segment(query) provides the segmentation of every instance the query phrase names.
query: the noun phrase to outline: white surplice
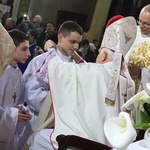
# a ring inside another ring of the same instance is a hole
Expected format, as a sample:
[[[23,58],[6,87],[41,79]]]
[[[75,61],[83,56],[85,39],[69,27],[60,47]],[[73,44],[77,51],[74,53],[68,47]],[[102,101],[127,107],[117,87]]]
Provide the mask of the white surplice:
[[[34,124],[41,109],[43,102],[47,95],[49,91],[48,78],[48,76],[46,72],[43,76],[43,78],[39,78],[38,76],[40,73],[42,68],[47,65],[47,64],[49,60],[50,59],[54,57],[54,55],[58,55],[61,59],[61,60],[66,62],[70,62],[72,61],[71,56],[67,56],[69,57],[62,55],[62,53],[57,49],[56,51],[54,48],[50,48],[49,51],[34,58],[29,64],[24,74],[25,84],[25,99],[28,105],[28,109],[32,112],[33,119],[32,117],[31,124],[32,128]],[[47,69],[46,70],[47,72]]]
[[[16,107],[17,105],[22,104],[23,104],[23,90],[24,84],[21,71],[20,71],[18,67],[16,68],[14,68],[10,66],[8,66],[0,79],[0,149],[5,150],[15,150],[17,149],[17,145],[18,137],[22,132],[24,130],[21,126],[25,123],[18,123],[18,110]],[[16,93],[16,98],[13,98],[15,91]]]
[[[111,72],[112,61],[104,64],[100,64],[88,63],[79,65],[71,63],[65,63],[61,61],[59,57],[54,57],[49,63],[49,80],[54,110],[55,122],[54,131],[52,132],[51,139],[52,144],[57,150],[57,144],[56,137],[61,134],[68,135],[75,135],[79,136],[99,142],[109,145],[109,144],[104,134],[103,127],[105,120],[113,116],[117,116],[120,111],[120,107],[126,100],[124,96],[127,94],[127,81],[126,77],[120,76],[118,92],[116,94],[116,98],[114,106],[107,105],[105,102],[105,98],[107,90],[108,83]]]

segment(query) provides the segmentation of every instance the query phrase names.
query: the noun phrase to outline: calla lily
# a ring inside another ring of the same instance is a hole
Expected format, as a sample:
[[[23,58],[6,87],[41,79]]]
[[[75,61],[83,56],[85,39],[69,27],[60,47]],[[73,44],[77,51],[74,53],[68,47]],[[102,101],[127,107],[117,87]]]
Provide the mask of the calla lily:
[[[126,149],[129,144],[133,142],[133,140],[135,140],[137,133],[136,135],[136,131],[133,126],[132,123],[131,119],[128,113],[124,112],[120,112],[119,115],[119,117],[114,117],[110,118],[105,122],[104,127],[104,132],[106,136],[106,137],[111,145],[112,145],[112,147],[117,149],[120,150]]]
[[[136,102],[144,102],[148,101],[150,97],[149,96],[147,93],[148,92],[144,92],[146,91],[144,90],[140,92],[135,95],[128,100],[121,108],[123,110],[124,110],[130,105]]]

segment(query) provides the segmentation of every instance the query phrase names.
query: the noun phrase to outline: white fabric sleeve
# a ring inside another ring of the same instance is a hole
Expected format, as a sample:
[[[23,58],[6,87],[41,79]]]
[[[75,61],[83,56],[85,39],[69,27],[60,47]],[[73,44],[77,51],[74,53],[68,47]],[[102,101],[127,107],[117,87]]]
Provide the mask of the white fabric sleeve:
[[[36,73],[31,75],[25,83],[25,99],[30,108],[37,112],[38,114],[40,110],[43,102],[46,97],[49,90],[48,79],[48,72],[47,68],[49,60],[56,56],[56,54],[55,49],[52,49],[51,53],[49,53],[44,61],[44,63],[40,69]]]
[[[42,65],[42,64],[44,60],[48,54],[49,53],[45,53],[43,54],[42,54],[36,57],[32,60],[31,61],[28,66],[26,70],[23,75],[25,82],[25,91],[24,89],[25,93],[24,94],[25,100],[27,103],[29,107],[30,108],[37,112],[39,112],[39,109],[40,111],[42,101],[43,101],[47,94],[47,89],[46,91],[41,86],[42,84],[43,86],[42,81],[39,81],[35,74],[36,74],[36,73]],[[48,85],[45,86],[48,87]]]
[[[45,98],[46,97],[49,90],[48,84],[43,80],[36,75],[38,74],[35,74],[30,77],[29,78],[26,83],[25,86],[25,98],[27,103],[29,107],[38,113],[39,113],[40,110],[43,102]]]
[[[0,134],[0,141],[3,141],[8,142],[12,141],[13,138],[15,133],[18,120],[18,109],[13,107],[6,107],[5,109],[0,106],[0,131],[1,129]]]

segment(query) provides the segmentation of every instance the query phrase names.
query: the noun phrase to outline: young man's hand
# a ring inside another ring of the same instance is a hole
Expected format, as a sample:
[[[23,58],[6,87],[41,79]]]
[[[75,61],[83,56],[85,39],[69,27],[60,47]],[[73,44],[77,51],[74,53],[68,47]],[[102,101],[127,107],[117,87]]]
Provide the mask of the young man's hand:
[[[21,122],[29,122],[27,121],[31,120],[32,116],[29,114],[28,110],[25,109],[21,106],[17,106],[16,109],[17,107],[19,112],[18,115],[18,121]]]

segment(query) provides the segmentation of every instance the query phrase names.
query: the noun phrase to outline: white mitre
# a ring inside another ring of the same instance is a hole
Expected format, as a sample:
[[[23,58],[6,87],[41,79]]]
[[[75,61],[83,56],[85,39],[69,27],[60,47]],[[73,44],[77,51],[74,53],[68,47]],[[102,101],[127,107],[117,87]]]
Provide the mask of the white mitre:
[[[102,42],[101,47],[105,47],[114,51],[115,52],[113,58],[113,64],[111,76],[109,81],[108,90],[106,97],[106,101],[105,101],[107,104],[114,105],[114,103],[117,91],[120,73],[123,67],[120,67],[124,64],[123,63],[125,64],[123,57],[125,56],[132,45],[136,37],[137,30],[137,26],[136,21],[133,17],[128,17],[122,18],[116,21],[113,16],[113,18],[110,19],[114,19],[115,22],[111,22],[111,24],[106,28]],[[130,84],[131,82],[131,78],[128,72],[127,71],[128,77],[127,75],[128,81],[128,86],[127,99],[128,99],[133,96],[132,93],[135,93],[131,91],[135,88],[131,88],[132,85]],[[127,68],[126,70],[128,71]]]
[[[129,17],[122,18],[112,23],[106,28],[102,42],[101,47],[106,47],[120,53],[124,56],[125,56],[131,47],[135,40],[137,31],[137,26],[136,21],[133,16],[132,18],[131,16]]]

